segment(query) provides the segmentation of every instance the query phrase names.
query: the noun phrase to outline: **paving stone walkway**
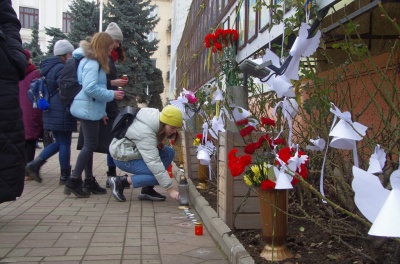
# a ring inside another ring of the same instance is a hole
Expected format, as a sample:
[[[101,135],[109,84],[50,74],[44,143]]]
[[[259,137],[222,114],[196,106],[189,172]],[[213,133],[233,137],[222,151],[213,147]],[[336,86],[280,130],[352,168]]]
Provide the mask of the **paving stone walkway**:
[[[127,189],[123,192],[127,198],[127,202],[118,202],[112,197],[109,188],[106,195],[93,195],[89,198],[77,198],[73,195],[69,196],[63,194],[63,187],[58,185],[59,175],[58,155],[54,155],[42,168],[41,173],[43,180],[42,184],[32,181],[27,182],[22,196],[15,201],[0,204],[0,263],[104,263],[111,264],[115,263],[144,264],[184,264],[188,263],[225,264],[229,263],[205,227],[203,236],[194,236],[194,224],[178,207],[178,203],[169,197],[164,202],[138,201],[139,189]],[[97,153],[94,157],[94,173],[99,184],[105,187],[106,175],[106,155]],[[78,152],[75,148],[78,134],[74,133],[73,138],[71,164],[75,163]],[[160,193],[168,195],[162,188],[157,188]],[[189,210],[199,219],[198,215],[194,209]],[[120,175],[125,173],[118,171]],[[174,182],[175,188],[178,183]],[[38,149],[37,154],[42,150]]]

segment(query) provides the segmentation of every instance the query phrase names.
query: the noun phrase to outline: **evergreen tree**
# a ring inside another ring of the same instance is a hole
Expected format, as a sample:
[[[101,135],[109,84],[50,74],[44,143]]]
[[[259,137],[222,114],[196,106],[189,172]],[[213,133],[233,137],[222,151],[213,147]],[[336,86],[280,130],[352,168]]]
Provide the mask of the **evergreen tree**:
[[[42,59],[48,58],[53,56],[54,44],[59,40],[65,39],[68,40],[68,36],[64,33],[58,28],[51,27],[49,28],[45,28],[46,35],[53,37],[51,41],[50,41],[47,47],[48,50],[45,57]]]
[[[152,94],[151,95],[150,100],[148,104],[148,107],[152,108],[156,108],[162,111],[163,107],[162,100],[160,94],[161,93],[156,92]]]
[[[40,47],[39,42],[39,22],[35,21],[31,29],[32,30],[31,37],[32,37],[30,43],[24,43],[23,47],[30,51],[32,60],[32,63],[37,67],[39,67],[43,54]]]
[[[92,1],[80,0],[74,0],[69,6],[70,10],[69,14],[70,14],[72,19],[71,24],[71,31],[68,36],[71,43],[74,47],[78,47],[80,41],[85,39],[99,31],[99,4]]]
[[[104,9],[104,14],[106,14],[104,28],[111,22],[117,23],[123,32],[124,38],[123,45],[126,55],[125,61],[121,64],[117,64],[119,74],[126,74],[130,77],[128,85],[124,87],[125,97],[120,103],[120,106],[132,105],[136,104],[136,97],[143,98],[147,87],[152,87],[153,83],[150,77],[154,70],[153,64],[150,58],[157,49],[158,39],[148,41],[147,36],[155,27],[159,20],[156,16],[150,16],[156,6],[152,6],[150,0],[133,0],[129,1],[123,0],[109,0]]]

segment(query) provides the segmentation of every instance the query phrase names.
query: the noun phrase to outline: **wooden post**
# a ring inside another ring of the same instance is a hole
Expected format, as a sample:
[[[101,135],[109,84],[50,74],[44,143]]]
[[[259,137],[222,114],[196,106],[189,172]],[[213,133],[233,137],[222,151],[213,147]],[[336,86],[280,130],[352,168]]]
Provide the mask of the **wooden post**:
[[[198,163],[198,178],[199,184],[195,187],[198,189],[206,189],[208,188],[208,184],[209,170],[207,165],[204,165],[200,164],[200,160]]]

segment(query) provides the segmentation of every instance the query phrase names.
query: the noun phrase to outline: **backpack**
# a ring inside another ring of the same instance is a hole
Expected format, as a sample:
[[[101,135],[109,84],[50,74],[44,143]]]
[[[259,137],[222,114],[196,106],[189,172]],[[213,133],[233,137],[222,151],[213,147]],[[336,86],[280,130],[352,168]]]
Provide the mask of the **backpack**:
[[[30,89],[27,91],[29,100],[33,103],[33,108],[36,108],[43,111],[47,111],[51,108],[48,102],[51,95],[50,94],[48,90],[47,85],[45,78],[46,77],[42,77],[31,80]]]
[[[141,108],[133,108],[130,106],[126,106],[126,107],[122,109],[114,121],[113,124],[112,128],[111,133],[114,138],[120,139],[124,138],[127,131],[129,127],[133,122],[136,116],[140,109]]]
[[[78,81],[77,73],[77,69],[82,58],[78,59],[71,57],[66,62],[61,76],[59,90],[60,101],[67,106],[71,105],[75,97],[82,89],[82,85]]]

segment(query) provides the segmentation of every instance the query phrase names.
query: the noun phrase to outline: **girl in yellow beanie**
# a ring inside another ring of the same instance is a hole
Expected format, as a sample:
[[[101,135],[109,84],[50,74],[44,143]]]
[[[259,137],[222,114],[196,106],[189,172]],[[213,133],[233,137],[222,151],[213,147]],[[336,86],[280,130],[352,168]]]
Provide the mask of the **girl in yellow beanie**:
[[[172,181],[168,174],[167,169],[173,160],[175,153],[171,147],[163,145],[163,141],[167,138],[177,139],[178,131],[183,126],[183,120],[181,111],[176,107],[169,105],[164,108],[161,112],[157,109],[151,108],[141,108],[134,121],[128,129],[124,139],[114,139],[110,146],[110,153],[114,160],[116,166],[122,170],[134,174],[131,176],[119,176],[110,178],[110,183],[113,195],[117,200],[122,202],[126,201],[123,191],[125,187],[131,185],[135,188],[143,187],[141,193],[138,197],[141,200],[163,201],[167,198],[154,190],[154,185],[159,185],[165,189],[173,199],[178,200],[179,194],[172,186]]]

